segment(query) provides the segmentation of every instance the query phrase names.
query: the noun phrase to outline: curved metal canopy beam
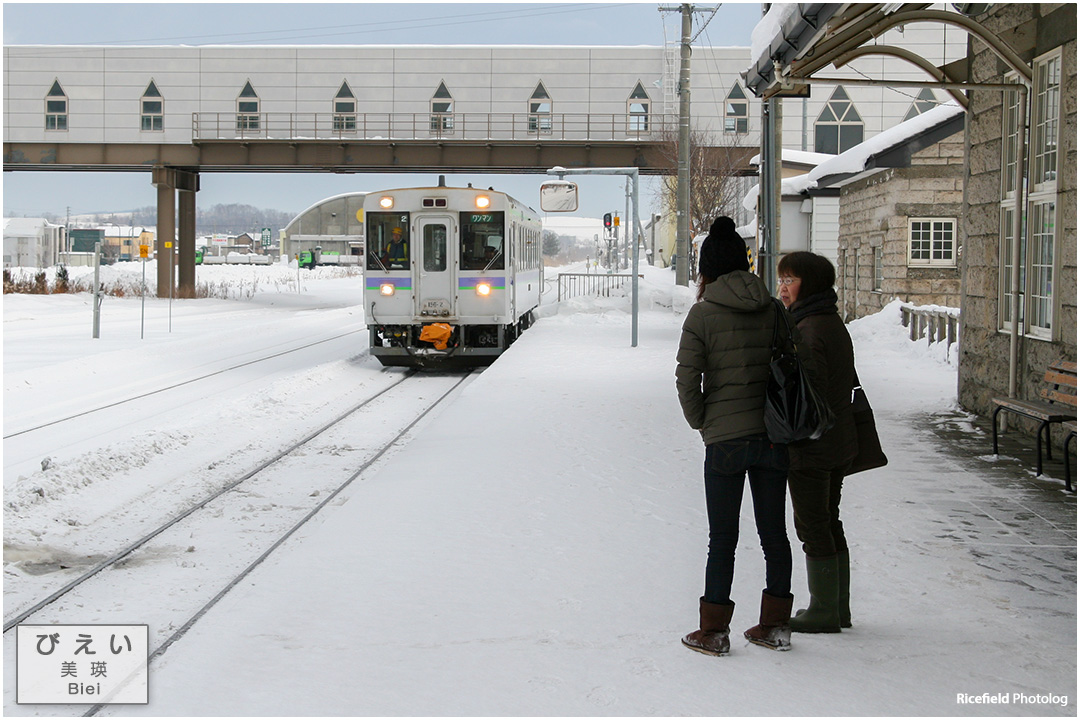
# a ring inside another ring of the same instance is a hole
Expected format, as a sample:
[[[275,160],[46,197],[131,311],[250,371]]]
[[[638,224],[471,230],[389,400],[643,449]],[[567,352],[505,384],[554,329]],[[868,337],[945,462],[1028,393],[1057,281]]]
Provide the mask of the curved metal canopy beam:
[[[1006,44],[976,21],[960,14],[937,10],[924,9],[913,11],[901,11],[885,17],[873,25],[869,31],[875,37],[894,27],[916,22],[938,21],[959,27],[981,40],[1013,70],[1019,74],[1029,86],[1033,78],[1033,72],[1030,66],[1014,51]]]
[[[904,48],[874,45],[856,48],[837,57],[833,62],[834,66],[839,68],[858,58],[870,55],[884,55],[896,57],[917,66],[939,82],[946,83],[952,82],[945,73],[924,58]],[[970,101],[963,92],[955,89],[946,89],[966,111]]]

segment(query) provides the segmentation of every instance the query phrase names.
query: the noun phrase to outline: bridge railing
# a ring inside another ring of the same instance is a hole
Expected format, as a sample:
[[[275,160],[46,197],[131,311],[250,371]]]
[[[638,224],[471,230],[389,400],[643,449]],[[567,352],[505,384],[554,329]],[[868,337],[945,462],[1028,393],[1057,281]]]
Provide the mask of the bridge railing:
[[[558,301],[586,295],[608,297],[614,289],[620,288],[629,280],[633,278],[633,274],[579,273],[558,273]]]
[[[235,113],[193,112],[192,127],[194,141],[366,140],[419,140],[472,141],[495,140],[567,140],[624,141],[643,140],[655,142],[677,131],[677,117],[653,115],[647,121],[622,114],[563,114],[537,115],[529,113],[460,113],[444,114],[422,113]]]

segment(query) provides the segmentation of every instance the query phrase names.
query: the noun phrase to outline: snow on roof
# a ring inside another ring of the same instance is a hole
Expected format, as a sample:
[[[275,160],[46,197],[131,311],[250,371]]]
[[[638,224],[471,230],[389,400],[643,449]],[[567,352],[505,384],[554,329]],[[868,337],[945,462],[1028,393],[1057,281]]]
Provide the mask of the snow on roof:
[[[3,233],[6,236],[30,236],[37,235],[41,229],[53,225],[50,222],[43,218],[10,217],[12,218],[4,218]]]
[[[811,165],[815,166],[834,157],[832,154],[804,151],[784,148],[782,151],[782,162],[789,162],[795,164]],[[758,165],[760,161],[760,153],[750,160],[750,164],[754,165]]]
[[[964,108],[954,101],[950,101],[884,131],[837,156],[831,156],[808,173],[781,180],[781,195],[797,195],[817,187],[820,179],[836,175],[854,175],[864,171],[868,160],[875,155],[907,142],[918,135],[946,122],[965,112]],[[755,185],[743,199],[742,204],[749,209],[755,209],[760,185]]]

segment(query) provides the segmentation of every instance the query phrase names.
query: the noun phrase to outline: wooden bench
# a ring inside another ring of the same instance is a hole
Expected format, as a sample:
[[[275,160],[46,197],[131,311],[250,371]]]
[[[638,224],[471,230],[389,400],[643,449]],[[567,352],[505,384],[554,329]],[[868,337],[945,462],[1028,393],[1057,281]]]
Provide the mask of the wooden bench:
[[[994,455],[998,454],[998,414],[1003,410],[1034,419],[1040,422],[1037,434],[1037,475],[1042,475],[1042,444],[1045,436],[1047,458],[1052,460],[1050,426],[1054,423],[1071,423],[1072,436],[1067,436],[1064,444],[1066,468],[1066,488],[1072,490],[1068,467],[1068,445],[1075,433],[1077,414],[1077,366],[1075,362],[1059,362],[1052,364],[1047,370],[1043,380],[1049,385],[1041,389],[1039,393],[1042,400],[1032,401],[1001,397],[993,398],[992,402],[996,405],[992,418],[993,446]]]

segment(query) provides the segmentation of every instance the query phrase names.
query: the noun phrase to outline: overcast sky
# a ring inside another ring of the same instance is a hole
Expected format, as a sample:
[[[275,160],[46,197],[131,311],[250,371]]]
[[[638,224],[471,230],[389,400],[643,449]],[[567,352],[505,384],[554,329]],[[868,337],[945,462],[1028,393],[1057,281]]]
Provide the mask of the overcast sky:
[[[521,44],[554,45],[662,45],[679,37],[679,13],[660,13],[657,3],[406,3],[151,3],[3,3],[4,45],[46,44],[171,45],[242,44]],[[3,174],[4,214],[29,215],[119,211],[156,204],[156,194],[147,174],[23,172]],[[237,203],[296,213],[325,197],[347,192],[374,190],[402,185],[435,184],[436,177],[425,175],[225,174],[203,173],[198,205]],[[761,16],[760,3],[724,3],[695,42],[699,46],[750,46],[750,33]],[[624,212],[624,177],[578,177],[583,195],[579,214],[594,217],[613,211]],[[504,190],[538,208],[539,185],[545,179],[539,175],[450,175],[449,184],[489,186]],[[654,182],[642,181],[641,213],[644,220],[654,203]],[[695,33],[707,14],[696,15]]]

